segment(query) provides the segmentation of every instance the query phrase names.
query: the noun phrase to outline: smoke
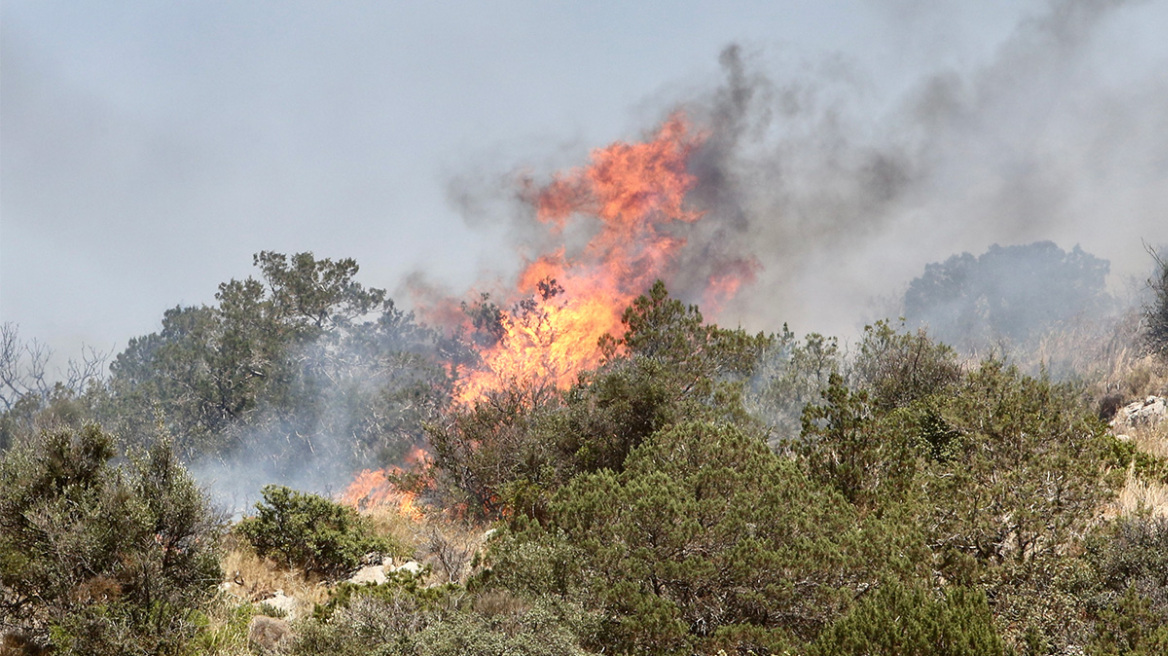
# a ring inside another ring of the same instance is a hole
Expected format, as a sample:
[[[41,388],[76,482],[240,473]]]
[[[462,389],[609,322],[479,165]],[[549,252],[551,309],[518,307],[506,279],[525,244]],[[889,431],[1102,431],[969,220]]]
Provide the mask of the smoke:
[[[728,272],[753,280],[725,307],[704,307],[719,323],[771,330],[786,321],[795,329],[847,336],[868,321],[902,312],[898,298],[926,265],[962,251],[983,252],[992,244],[1012,245],[1050,239],[1066,249],[1076,246],[1112,262],[1113,281],[1146,274],[1140,240],[1158,240],[1168,200],[1168,82],[1159,66],[1128,65],[1122,33],[1139,20],[1139,2],[1058,0],[1018,22],[1009,37],[979,66],[928,71],[891,98],[880,98],[863,64],[838,57],[786,70],[766,70],[760,55],[734,43],[720,53],[721,81],[718,87],[667,102],[660,117],[680,107],[707,137],[689,164],[699,182],[688,198],[706,217],[671,229],[688,242],[669,281],[671,291],[690,302],[700,302],[710,280]],[[484,212],[506,217],[520,253],[543,248],[533,213],[511,186],[511,195],[464,186],[467,176],[453,181],[451,196],[480,223]]]

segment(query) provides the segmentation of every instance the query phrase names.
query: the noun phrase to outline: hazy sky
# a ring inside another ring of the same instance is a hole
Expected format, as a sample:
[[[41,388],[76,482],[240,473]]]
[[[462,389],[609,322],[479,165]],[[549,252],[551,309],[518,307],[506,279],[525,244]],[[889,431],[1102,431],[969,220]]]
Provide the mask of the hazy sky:
[[[869,1],[705,2],[69,2],[4,0],[0,12],[0,319],[72,356],[80,343],[119,351],[130,337],[157,330],[165,308],[211,302],[219,282],[252,274],[251,255],[263,249],[357,259],[362,283],[395,291],[416,270],[461,291],[488,272],[514,273],[516,225],[505,202],[509,174],[584,163],[590,148],[643,135],[675,106],[715,120],[737,82],[752,92],[715,164],[728,182],[711,214],[736,226],[707,238],[757,257],[764,271],[722,322],[840,333],[867,317],[871,298],[896,296],[926,263],[990,245],[1048,239],[1110,259],[1116,277],[1142,275],[1149,266],[1140,241],[1168,242],[1168,2]],[[732,43],[742,53],[736,65],[718,57]]]

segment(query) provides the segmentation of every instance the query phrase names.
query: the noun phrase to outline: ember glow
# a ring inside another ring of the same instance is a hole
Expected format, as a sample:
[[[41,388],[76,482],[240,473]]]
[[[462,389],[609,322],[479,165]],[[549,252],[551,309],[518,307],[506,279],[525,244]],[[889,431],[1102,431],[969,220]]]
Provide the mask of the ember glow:
[[[423,512],[418,502],[417,495],[413,492],[398,488],[390,478],[403,474],[405,470],[400,467],[390,467],[386,469],[372,470],[366,469],[359,474],[340,496],[340,502],[358,510],[363,510],[379,507],[395,506],[399,514],[414,521],[422,521]],[[415,447],[405,460],[408,466],[420,467],[424,465],[428,454],[421,448]]]
[[[636,297],[646,292],[657,278],[669,280],[679,251],[686,246],[685,239],[671,233],[670,226],[701,220],[703,214],[687,207],[686,196],[698,180],[686,169],[690,156],[706,137],[692,129],[684,114],[675,113],[664,122],[650,141],[639,143],[619,142],[591,152],[591,165],[555,175],[547,185],[531,189],[524,196],[534,207],[538,219],[553,234],[562,234],[570,222],[586,222],[595,233],[584,247],[570,256],[564,246],[530,260],[520,275],[509,308],[502,312],[495,341],[479,347],[481,367],[458,367],[458,401],[472,403],[490,391],[512,384],[568,387],[581,372],[599,366],[602,356],[598,340],[607,333],[619,337],[623,332],[621,315]],[[740,284],[752,277],[753,271],[728,271],[709,281],[708,298],[719,303],[732,296]]]

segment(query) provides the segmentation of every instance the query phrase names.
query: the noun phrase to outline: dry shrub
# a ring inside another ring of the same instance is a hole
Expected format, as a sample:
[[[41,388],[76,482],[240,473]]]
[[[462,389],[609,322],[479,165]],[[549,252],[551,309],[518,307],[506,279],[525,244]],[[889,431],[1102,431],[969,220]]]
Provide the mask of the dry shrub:
[[[394,504],[385,504],[364,510],[361,514],[368,519],[377,535],[388,538],[394,543],[403,546],[405,552],[395,556],[407,555],[432,566],[433,571],[439,578],[438,582],[463,583],[471,572],[474,557],[483,546],[486,527],[451,518],[447,514],[435,511],[424,513],[420,519],[407,513],[400,513]]]
[[[1128,435],[1135,447],[1157,458],[1168,459],[1168,418],[1153,426],[1139,426],[1125,429],[1124,433]]]
[[[226,583],[232,584],[225,587],[228,594],[242,601],[257,602],[274,595],[278,590],[282,590],[286,596],[295,598],[310,607],[314,604],[326,601],[330,590],[320,576],[306,576],[302,571],[283,568],[271,560],[258,557],[250,547],[241,541],[234,540],[229,544],[221,563]]]
[[[400,545],[403,552],[393,554],[397,556],[412,556],[422,549],[428,538],[430,524],[434,521],[429,514],[420,519],[401,513],[395,504],[383,504],[370,507],[361,511],[362,516],[368,520],[375,535],[388,538],[391,544]]]

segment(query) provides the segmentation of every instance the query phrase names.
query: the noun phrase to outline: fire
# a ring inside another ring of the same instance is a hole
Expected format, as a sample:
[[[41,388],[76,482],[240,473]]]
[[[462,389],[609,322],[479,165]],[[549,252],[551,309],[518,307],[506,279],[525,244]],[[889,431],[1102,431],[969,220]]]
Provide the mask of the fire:
[[[458,400],[468,404],[510,383],[546,385],[564,388],[573,383],[580,372],[596,367],[601,361],[600,338],[607,333],[618,337],[624,331],[620,318],[625,308],[658,278],[667,278],[685,239],[669,233],[669,225],[698,221],[703,213],[689,209],[684,199],[698,180],[686,169],[690,156],[706,137],[692,129],[684,115],[677,112],[665,121],[651,140],[641,143],[616,143],[591,153],[591,165],[554,176],[548,185],[525,194],[536,210],[536,217],[554,231],[563,231],[571,221],[589,221],[595,234],[578,253],[568,254],[565,247],[530,260],[520,275],[514,298],[524,299],[500,317],[500,335],[494,343],[479,349],[482,366],[474,369],[459,368]],[[739,282],[731,273],[711,282],[711,294],[721,301],[733,294]]]
[[[357,475],[353,481],[339,497],[340,502],[358,510],[394,505],[400,515],[414,521],[421,521],[424,517],[422,509],[418,502],[416,493],[398,488],[390,478],[404,473],[403,468],[394,466],[384,469],[372,470],[366,469]],[[420,465],[424,463],[428,455],[423,449],[415,447],[405,460],[409,464]]]
[[[522,187],[522,198],[534,208],[536,218],[554,235],[590,233],[591,237],[583,246],[566,243],[526,261],[514,291],[504,297],[505,308],[461,306],[451,298],[430,298],[419,303],[424,318],[439,325],[456,325],[472,335],[479,362],[473,366],[450,364],[456,375],[455,402],[471,405],[489,393],[511,385],[567,388],[584,372],[601,365],[604,354],[599,344],[603,335],[623,335],[622,312],[657,279],[670,280],[685,241],[677,228],[702,219],[704,214],[689,207],[686,197],[698,182],[688,167],[691,156],[707,136],[693,129],[682,112],[669,116],[649,140],[639,143],[618,142],[593,151],[587,166],[556,174],[543,187],[527,181]],[[340,498],[356,509],[394,503],[407,517],[422,518],[415,495],[392,484],[391,477],[404,473],[398,466],[383,470],[364,470]],[[742,284],[752,281],[758,268],[757,260],[747,258],[717,263],[705,284],[702,301],[715,311],[733,297]],[[427,455],[418,448],[410,458],[422,465]]]

